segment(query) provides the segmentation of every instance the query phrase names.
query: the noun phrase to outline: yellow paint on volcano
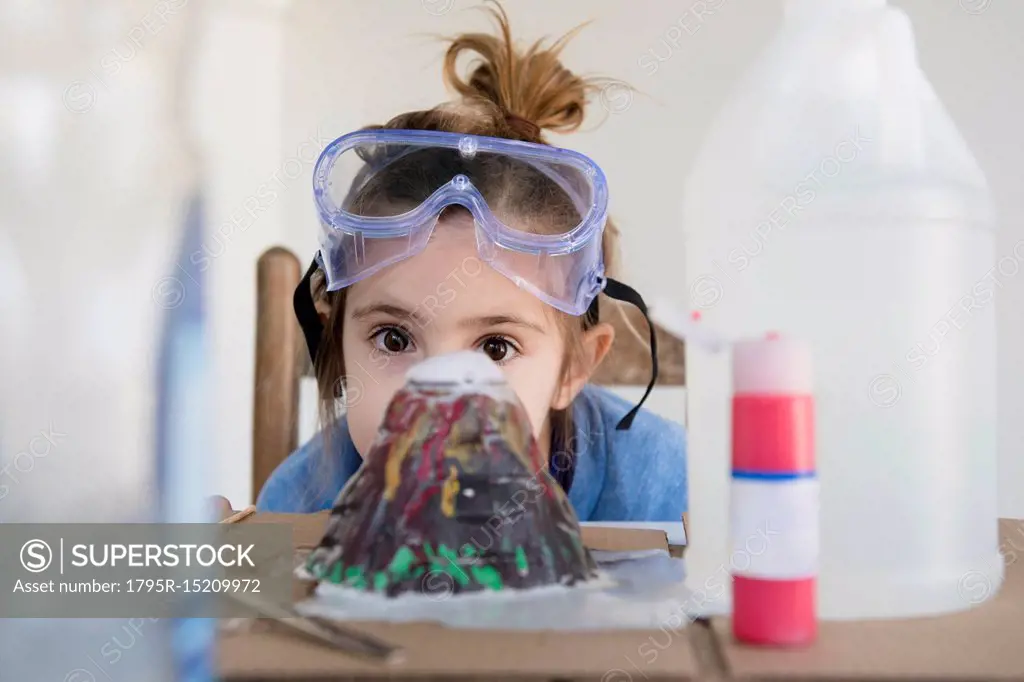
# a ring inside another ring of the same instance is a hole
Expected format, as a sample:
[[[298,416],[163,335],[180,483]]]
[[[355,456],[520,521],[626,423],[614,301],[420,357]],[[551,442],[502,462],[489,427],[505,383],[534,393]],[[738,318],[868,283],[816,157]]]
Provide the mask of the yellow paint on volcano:
[[[459,462],[464,469],[474,463],[472,461],[479,453],[480,444],[474,440],[471,442],[464,442],[463,432],[465,428],[460,420],[452,424],[450,432],[445,442],[445,451],[444,455],[446,459],[453,459]]]
[[[446,517],[452,518],[455,514],[455,499],[460,489],[460,484],[458,478],[458,471],[456,465],[451,465],[449,475],[444,484],[442,489],[441,510]]]
[[[412,423],[408,431],[397,436],[390,449],[385,467],[385,489],[383,495],[384,499],[389,501],[393,499],[401,480],[401,471],[404,460],[408,455],[414,443],[418,441],[418,436],[424,417],[422,416]]]

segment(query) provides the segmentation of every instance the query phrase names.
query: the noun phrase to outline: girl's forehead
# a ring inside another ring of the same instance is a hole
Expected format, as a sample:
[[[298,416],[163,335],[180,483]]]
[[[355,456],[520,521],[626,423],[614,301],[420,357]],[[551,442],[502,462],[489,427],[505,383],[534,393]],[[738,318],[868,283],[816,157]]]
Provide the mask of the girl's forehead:
[[[459,225],[451,226],[439,224],[422,252],[399,262],[379,273],[389,283],[414,284],[427,291],[449,281],[460,279],[470,279],[476,282],[489,281],[492,275],[501,276],[480,259],[476,243],[475,232],[470,221],[469,229]]]
[[[520,318],[538,327],[548,328],[558,323],[554,309],[532,293],[518,287],[503,274],[483,261],[478,254],[473,219],[468,213],[454,212],[439,220],[427,245],[421,253],[389,266],[350,288],[347,307],[349,311],[383,303],[428,316],[438,329],[457,326],[473,319],[508,316]]]
[[[505,276],[493,269],[479,257],[471,220],[468,230],[459,225],[445,226],[439,225],[430,241],[421,253],[401,261],[352,286],[348,298],[352,310],[381,302],[412,311],[429,312],[431,319],[445,318],[454,323],[467,318],[510,316],[521,317],[546,326],[554,320],[553,309],[528,291],[521,289]]]

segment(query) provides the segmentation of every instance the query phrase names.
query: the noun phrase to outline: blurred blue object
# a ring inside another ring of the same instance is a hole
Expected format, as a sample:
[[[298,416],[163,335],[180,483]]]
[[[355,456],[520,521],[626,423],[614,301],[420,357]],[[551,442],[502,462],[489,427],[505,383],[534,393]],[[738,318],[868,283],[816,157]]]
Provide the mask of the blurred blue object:
[[[177,265],[168,280],[179,297],[167,310],[160,357],[156,430],[157,481],[161,519],[169,523],[199,523],[212,521],[205,488],[208,477],[211,426],[209,406],[208,363],[209,354],[202,272],[187,256],[201,248],[204,233],[202,205],[200,196],[194,196],[187,212]],[[182,682],[206,682],[213,679],[213,650],[215,643],[216,619],[182,618],[174,621],[170,627],[176,679]],[[182,595],[183,600],[207,598],[200,594]]]

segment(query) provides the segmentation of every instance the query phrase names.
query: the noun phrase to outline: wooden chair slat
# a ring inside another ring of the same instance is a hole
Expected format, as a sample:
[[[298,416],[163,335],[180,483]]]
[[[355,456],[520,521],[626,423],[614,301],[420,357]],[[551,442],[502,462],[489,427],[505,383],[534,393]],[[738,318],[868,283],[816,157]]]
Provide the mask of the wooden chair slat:
[[[253,418],[252,488],[254,499],[274,469],[297,447],[299,399],[299,379],[306,350],[303,337],[293,311],[292,299],[295,288],[302,279],[302,269],[298,257],[283,247],[273,247],[262,254],[257,264],[257,298],[254,409]]]

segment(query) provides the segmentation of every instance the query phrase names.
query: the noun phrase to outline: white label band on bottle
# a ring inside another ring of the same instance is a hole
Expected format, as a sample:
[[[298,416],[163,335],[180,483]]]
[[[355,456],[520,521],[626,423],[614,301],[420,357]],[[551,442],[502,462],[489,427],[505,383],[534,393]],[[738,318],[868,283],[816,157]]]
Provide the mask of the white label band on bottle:
[[[729,570],[734,575],[752,578],[779,579],[802,579],[816,577],[818,568],[819,542],[819,484],[816,477],[806,475],[791,477],[734,477],[731,486],[731,543],[733,550],[729,560]]]

